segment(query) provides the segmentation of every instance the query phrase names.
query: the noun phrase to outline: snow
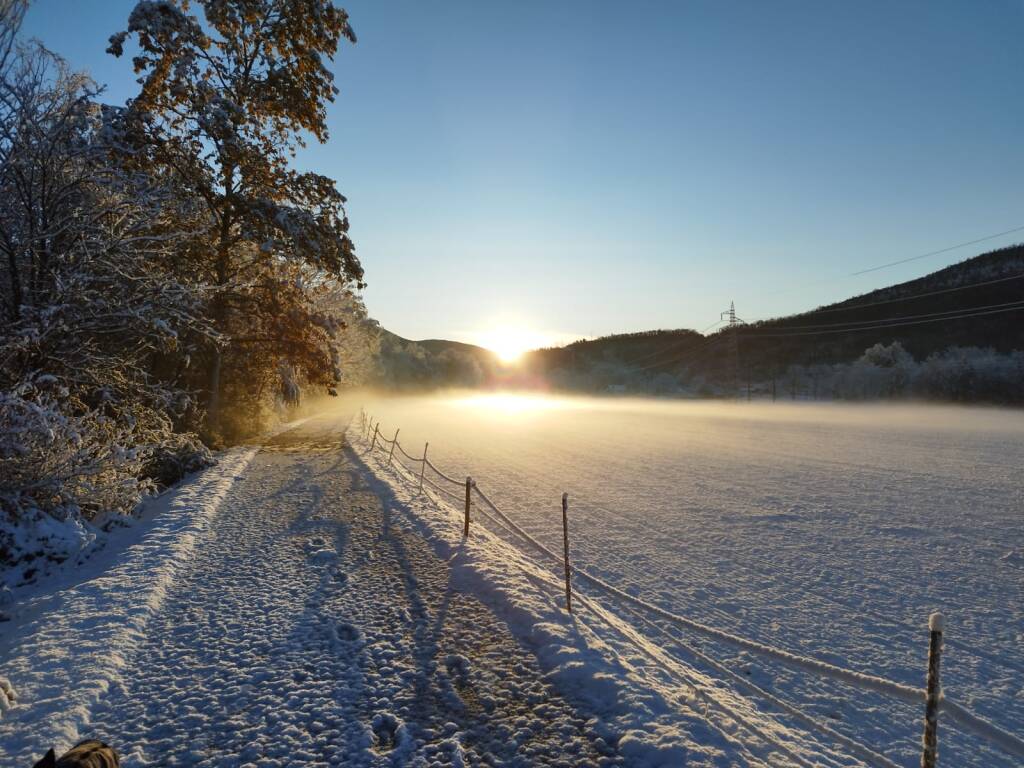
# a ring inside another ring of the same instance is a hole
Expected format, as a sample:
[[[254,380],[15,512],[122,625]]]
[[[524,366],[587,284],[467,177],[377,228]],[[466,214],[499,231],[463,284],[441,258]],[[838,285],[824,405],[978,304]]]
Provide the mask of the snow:
[[[30,509],[24,511],[17,524],[7,516],[0,518],[0,536],[12,558],[21,560],[17,565],[0,570],[0,588],[7,590],[46,575],[57,569],[58,561],[63,562],[87,557],[103,535],[94,525],[72,515],[60,520],[41,510]],[[31,561],[26,556],[31,553],[43,553]],[[0,616],[3,612],[5,600],[0,599]]]
[[[432,462],[453,477],[469,472],[489,498],[548,549],[561,551],[560,494],[568,492],[573,565],[663,610],[750,641],[918,691],[925,685],[929,613],[940,610],[946,618],[943,683],[950,705],[940,717],[940,747],[950,763],[1010,767],[1020,759],[997,746],[1006,734],[1019,746],[1024,718],[1021,647],[1024,637],[1024,577],[1015,560],[1024,547],[1018,467],[1024,459],[1024,413],[1009,410],[949,407],[669,402],[453,393],[446,396],[367,399],[364,406],[387,433],[400,426],[404,447],[414,456],[428,439]],[[917,762],[923,706],[860,689],[861,679],[833,680],[649,615],[646,624],[578,578],[576,585],[676,661],[707,677],[722,679],[712,662],[758,685],[763,696],[724,681],[759,712],[770,713],[788,730],[809,726],[767,699],[768,695],[900,765]],[[966,727],[956,708],[968,710],[991,726]]]
[[[461,536],[463,510],[418,493],[418,477],[388,462],[389,449],[368,453],[371,442],[354,436],[363,460],[375,475],[388,483],[389,491],[412,513],[419,532],[460,575],[459,583],[479,596],[535,654],[546,679],[588,716],[593,732],[608,743],[614,744],[629,766],[716,765],[758,765],[781,759],[801,763],[800,753],[811,753],[822,765],[860,765],[856,758],[828,756],[826,747],[811,735],[782,726],[771,717],[718,694],[714,680],[675,660],[666,659],[654,643],[590,601],[582,598],[571,616],[564,610],[563,584],[551,572],[476,522],[467,541]],[[709,705],[718,709],[713,723],[705,717]]]
[[[504,567],[459,556],[457,541],[439,558],[440,541],[421,536],[422,516],[370,473],[341,441],[345,421],[329,420],[281,433],[249,461],[202,526],[190,526],[152,549],[150,533],[114,568],[61,591],[33,620],[22,623],[18,641],[0,657],[22,699],[0,723],[0,751],[27,765],[50,745],[62,750],[80,736],[98,737],[120,749],[125,766],[288,765],[625,765],[617,745],[620,735],[586,713],[587,696],[600,709],[610,706],[603,696],[618,690],[620,661],[598,658],[554,602],[539,624],[526,603],[511,618],[494,611],[481,596],[477,566],[500,573]],[[694,765],[750,764],[745,746],[730,743],[712,729],[708,739],[686,741]],[[508,618],[542,638],[549,655],[541,659],[511,633]],[[178,491],[193,505],[210,494],[205,474]],[[153,596],[145,587],[154,575],[144,568],[120,578],[141,556],[148,556],[159,580]],[[580,703],[560,693],[578,685]],[[164,559],[178,564],[172,575],[161,570]],[[516,588],[525,595],[537,588],[528,582]],[[701,717],[692,718],[695,730],[707,729]]]
[[[223,456],[218,465],[206,470],[188,484],[161,501],[166,508],[140,531],[140,540],[130,545],[107,571],[51,594],[26,594],[18,604],[12,622],[5,625],[0,650],[4,673],[10,681],[16,681],[16,706],[9,707],[0,720],[0,744],[6,754],[28,765],[55,743],[67,747],[76,742],[94,704],[127,672],[127,659],[146,632],[149,620],[157,612],[178,568],[190,557],[198,537],[207,526],[231,485],[253,457],[255,449],[238,449]],[[10,687],[0,686],[10,700]]]
[[[1024,550],[1016,469],[1024,452],[1022,415],[992,410],[715,405],[453,395],[380,399],[367,405],[388,435],[398,428],[409,457],[429,438],[431,459],[448,477],[428,471],[420,492],[419,465],[361,439],[345,408],[286,428],[259,449],[241,448],[156,502],[162,505],[64,580],[13,594],[13,621],[0,625],[0,751],[20,765],[86,736],[118,746],[126,766],[305,765],[825,766],[908,765],[918,761],[929,614],[945,615],[940,751],[952,765],[1011,766],[1020,752],[1023,573],[1005,557]],[[573,567],[573,614],[564,609],[561,494],[567,493]],[[462,537],[465,473],[475,480],[469,538]]]

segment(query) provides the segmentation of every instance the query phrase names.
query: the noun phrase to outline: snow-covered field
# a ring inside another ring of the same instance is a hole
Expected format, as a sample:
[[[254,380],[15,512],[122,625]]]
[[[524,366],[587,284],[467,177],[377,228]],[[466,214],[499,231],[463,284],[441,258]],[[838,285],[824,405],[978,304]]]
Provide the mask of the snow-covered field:
[[[1021,524],[1024,501],[1024,412],[977,408],[671,402],[601,399],[454,394],[443,396],[365,399],[364,404],[388,437],[400,426],[400,443],[415,457],[430,440],[429,456],[440,468],[459,478],[471,473],[483,491],[505,512],[551,549],[561,549],[560,494],[568,491],[574,564],[663,609],[764,644],[913,687],[923,687],[929,612],[942,610],[947,626],[942,682],[947,696],[1009,733],[1024,737],[1024,528]],[[917,764],[923,707],[823,677],[665,622],[646,621],[581,584],[581,591],[625,618],[685,667],[705,674],[787,725],[806,727],[792,712],[781,712],[779,700],[901,766]],[[942,717],[939,742],[944,763],[952,765],[1011,766],[1021,761]]]
[[[1024,538],[1018,520],[1024,416],[1000,410],[664,402],[452,395],[362,401],[415,458],[429,438],[432,462],[459,479],[471,471],[481,489],[536,545],[499,526],[499,516],[474,494],[472,534],[462,539],[462,487],[432,476],[455,495],[419,491],[416,463],[389,464],[386,450],[370,451],[348,402],[255,448],[240,448],[171,492],[79,569],[18,591],[10,620],[0,624],[0,754],[16,765],[90,735],[116,743],[128,766],[202,765],[643,766],[909,766],[918,764],[928,613],[940,609],[948,617],[943,679],[949,700],[939,719],[943,765],[1009,766],[1022,764]],[[565,614],[560,568],[562,491],[568,492],[575,575],[574,615]],[[988,740],[965,728],[954,703],[989,722]]]

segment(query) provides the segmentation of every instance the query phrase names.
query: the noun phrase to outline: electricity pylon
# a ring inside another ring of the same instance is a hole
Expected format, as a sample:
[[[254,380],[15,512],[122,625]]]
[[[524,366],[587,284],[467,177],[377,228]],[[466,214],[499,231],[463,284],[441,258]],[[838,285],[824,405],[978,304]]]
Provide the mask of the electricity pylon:
[[[739,383],[739,357],[738,328],[746,322],[736,316],[734,302],[731,301],[729,310],[720,313],[720,318],[728,318],[727,326],[729,334],[729,352],[730,360],[733,396],[738,398],[740,390]]]

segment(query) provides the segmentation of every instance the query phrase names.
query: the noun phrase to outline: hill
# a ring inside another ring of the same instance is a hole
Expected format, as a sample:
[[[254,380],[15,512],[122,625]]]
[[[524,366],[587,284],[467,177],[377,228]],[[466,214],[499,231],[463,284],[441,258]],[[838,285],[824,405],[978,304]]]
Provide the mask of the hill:
[[[1010,354],[1024,350],[1024,325],[1020,321],[1024,303],[1024,246],[1016,245],[980,255],[921,277],[802,313],[719,330],[706,336],[691,330],[661,330],[610,336],[530,353],[526,362],[531,372],[563,388],[597,391],[622,391],[656,393],[724,394],[750,386],[756,391],[775,386],[780,379],[812,379],[811,387],[834,379],[839,367],[853,365],[875,346],[882,346],[902,364],[921,363],[975,348],[988,350],[1008,366]],[[980,399],[1017,400],[1010,392],[990,397],[975,393]],[[969,392],[964,399],[976,399]]]
[[[496,355],[491,351],[475,345],[454,341],[435,339],[416,341],[403,338],[382,328],[379,337],[379,352],[377,369],[372,379],[375,384],[393,389],[406,390],[434,389],[444,387],[478,387],[493,381],[502,367]]]
[[[745,362],[754,372],[765,372],[778,365],[844,362],[873,344],[898,342],[916,358],[924,358],[953,346],[968,347],[990,347],[1002,352],[1024,349],[1024,327],[1019,310],[1024,309],[1024,246],[1017,245],[977,256],[925,276],[793,316],[766,321],[743,328],[740,333]]]

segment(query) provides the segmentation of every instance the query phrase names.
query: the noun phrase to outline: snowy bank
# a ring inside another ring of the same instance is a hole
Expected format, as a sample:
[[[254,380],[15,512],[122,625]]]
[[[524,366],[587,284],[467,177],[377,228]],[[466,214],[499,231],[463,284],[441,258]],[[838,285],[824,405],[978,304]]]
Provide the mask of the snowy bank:
[[[166,507],[149,522],[138,527],[138,539],[117,556],[116,562],[99,575],[56,592],[14,626],[0,625],[5,634],[0,643],[3,673],[10,690],[3,697],[14,704],[0,712],[0,752],[10,755],[42,755],[48,747],[65,748],[76,741],[95,701],[120,680],[128,655],[144,636],[149,619],[159,607],[165,593],[179,566],[188,560],[201,533],[207,529],[234,480],[241,475],[258,449],[244,446],[224,453],[218,463],[160,500]]]

